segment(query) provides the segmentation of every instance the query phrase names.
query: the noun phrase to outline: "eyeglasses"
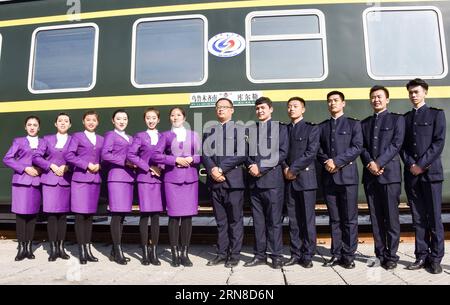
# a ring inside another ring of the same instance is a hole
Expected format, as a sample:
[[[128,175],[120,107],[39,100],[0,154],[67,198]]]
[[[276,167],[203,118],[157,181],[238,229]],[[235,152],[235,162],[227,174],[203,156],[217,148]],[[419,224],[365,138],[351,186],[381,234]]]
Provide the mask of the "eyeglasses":
[[[224,110],[234,108],[230,106],[216,106],[216,108],[215,106],[216,110]]]

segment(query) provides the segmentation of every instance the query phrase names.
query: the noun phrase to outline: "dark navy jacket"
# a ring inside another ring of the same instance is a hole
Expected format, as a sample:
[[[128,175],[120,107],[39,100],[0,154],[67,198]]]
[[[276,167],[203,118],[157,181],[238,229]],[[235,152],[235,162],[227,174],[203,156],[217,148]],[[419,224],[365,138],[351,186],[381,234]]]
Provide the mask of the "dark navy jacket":
[[[211,132],[205,133],[203,137],[203,152],[202,161],[208,173],[207,180],[208,186],[214,188],[221,187],[235,189],[245,188],[244,169],[242,166],[247,159],[247,152],[245,140],[245,130],[243,126],[232,121],[222,124],[219,123],[211,129]],[[210,177],[211,169],[215,167],[220,167],[227,179],[221,183],[216,182]],[[237,145],[243,145],[239,151]],[[219,128],[221,129],[219,133]]]
[[[403,116],[398,114],[391,113],[386,110],[376,116],[375,114],[364,119],[361,123],[364,141],[363,150],[361,154],[361,159],[364,167],[362,183],[368,183],[376,179],[380,184],[401,183],[401,166],[399,153],[403,143],[405,131],[405,125]],[[375,161],[380,167],[384,168],[384,173],[379,176],[372,175],[366,166],[372,161]]]
[[[446,122],[444,111],[424,105],[416,111],[414,110],[408,112],[404,115],[406,128],[405,137],[401,152],[402,159],[405,165],[404,169],[405,179],[414,179],[415,177],[411,174],[409,170],[413,163],[427,170],[420,176],[421,181],[443,181],[443,170],[441,160],[441,154],[443,150],[445,142]]]
[[[295,125],[291,124],[288,125],[289,135],[289,149],[288,156],[285,163],[285,167],[289,167],[290,171],[298,177],[294,180],[289,182],[296,191],[311,190],[317,189],[317,178],[315,164],[316,159],[319,148],[319,141],[320,131],[319,126],[305,121],[303,119]]]
[[[263,189],[280,188],[284,188],[284,178],[282,170],[282,165],[287,157],[289,148],[287,126],[282,123],[270,120],[264,123],[259,122],[248,128],[249,156],[246,162],[247,167],[252,164],[257,164],[262,175],[261,177],[254,177],[249,174],[249,184],[250,188],[255,188],[255,187]],[[278,145],[272,149],[272,142]]]
[[[363,140],[360,121],[342,116],[335,120],[331,118],[325,121],[320,124],[320,146],[318,154],[318,160],[323,167],[322,178],[325,186],[332,185],[333,182],[338,185],[353,185],[359,183],[356,159],[362,151],[363,147]],[[331,158],[340,169],[336,173],[332,174],[325,170],[324,162]]]

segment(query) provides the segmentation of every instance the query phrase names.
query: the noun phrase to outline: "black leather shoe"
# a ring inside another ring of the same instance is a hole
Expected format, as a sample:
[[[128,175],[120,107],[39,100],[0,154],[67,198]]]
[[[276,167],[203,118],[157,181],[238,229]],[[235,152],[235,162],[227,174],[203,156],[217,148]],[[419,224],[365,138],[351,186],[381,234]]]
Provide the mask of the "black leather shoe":
[[[272,268],[275,269],[281,269],[283,267],[283,263],[281,258],[275,257],[277,258],[272,258]]]
[[[322,264],[324,265],[322,266],[329,267],[335,266],[339,264],[341,260],[339,257],[333,256],[332,256],[330,260],[329,260]]]
[[[312,260],[302,260],[300,263],[300,265],[304,268],[311,268],[313,267],[313,263]]]
[[[112,251],[113,255],[114,256],[110,257],[110,260],[115,262],[118,264],[122,265],[126,265],[128,263],[123,255],[122,249],[120,244],[118,244],[112,246]]]
[[[79,243],[78,247],[79,253],[79,260],[80,264],[86,264],[87,262],[86,245],[82,244],[80,245]]]
[[[181,248],[180,255],[179,260],[180,258],[180,264],[186,267],[192,267],[193,265],[193,264],[188,255],[188,246],[182,246]]]
[[[151,264],[157,266],[161,265],[161,263],[158,258],[157,251],[157,246],[155,245],[150,245],[149,250],[150,256],[150,260]]]
[[[387,270],[391,270],[396,268],[397,267],[397,263],[393,261],[387,260],[382,266]]]
[[[32,241],[30,240],[26,242],[26,257],[29,259],[35,259],[35,257],[33,253],[32,246]]]
[[[228,268],[236,267],[239,263],[239,259],[237,258],[229,257],[231,258],[228,258],[225,264],[225,267]]]
[[[16,257],[15,256],[15,261],[21,261],[26,258],[27,254],[26,249],[26,242],[19,242],[18,245],[18,251]]]
[[[351,261],[342,261],[340,265],[344,268],[347,269],[353,269],[355,268],[355,264],[353,260]]]
[[[431,262],[429,266],[429,272],[433,274],[438,274],[442,273],[442,268],[440,264],[436,262]]]
[[[170,265],[173,267],[179,267],[180,265],[180,260],[178,251],[178,247],[176,246],[172,246],[171,249],[172,259]]]
[[[292,266],[300,263],[300,260],[299,259],[295,257],[291,257],[288,261],[284,262],[284,264],[282,265],[287,266]]]
[[[149,254],[149,250],[148,245],[141,245],[142,253],[142,257],[141,264],[146,266],[150,264]]]
[[[266,265],[267,263],[267,259],[265,258],[260,258],[254,257],[250,262],[246,262],[244,265],[244,267],[252,267],[260,265]]]
[[[65,248],[64,241],[62,240],[58,241],[57,240],[58,256],[61,258],[65,260],[71,259],[70,258],[70,256],[65,252]]]
[[[58,257],[57,243],[53,241],[51,242],[50,243],[50,254],[48,260],[50,262],[56,261],[56,260],[59,256]]]
[[[98,258],[95,257],[92,252],[91,247],[91,243],[87,243],[89,244],[84,245],[86,251],[86,255],[87,261],[92,262],[98,262]]]
[[[425,267],[426,263],[425,259],[419,259],[414,262],[408,265],[406,269],[411,270],[417,270]]]
[[[212,259],[209,261],[208,261],[206,265],[209,266],[213,266],[223,263],[227,262],[226,261],[226,257],[220,256],[218,255]]]

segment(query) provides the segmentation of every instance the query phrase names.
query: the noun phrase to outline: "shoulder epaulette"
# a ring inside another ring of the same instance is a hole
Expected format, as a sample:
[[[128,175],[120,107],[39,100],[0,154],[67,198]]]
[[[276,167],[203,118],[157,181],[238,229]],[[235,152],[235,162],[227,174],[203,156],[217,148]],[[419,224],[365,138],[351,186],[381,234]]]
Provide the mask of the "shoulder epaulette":
[[[428,108],[434,110],[439,111],[443,111],[443,109],[438,108],[434,107],[430,107]]]
[[[360,121],[356,118],[353,118],[349,117],[347,118],[355,121]]]
[[[317,125],[316,123],[312,122],[305,122],[306,124],[314,126]]]

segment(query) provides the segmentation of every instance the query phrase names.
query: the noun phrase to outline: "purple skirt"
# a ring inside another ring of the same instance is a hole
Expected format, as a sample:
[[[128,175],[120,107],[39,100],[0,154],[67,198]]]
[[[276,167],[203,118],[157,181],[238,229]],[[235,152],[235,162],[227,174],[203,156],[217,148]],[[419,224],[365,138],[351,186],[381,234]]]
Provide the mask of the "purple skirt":
[[[166,182],[164,185],[167,209],[167,214],[170,216],[192,216],[198,214],[198,182],[178,184],[168,183]]]
[[[70,190],[71,190],[70,186],[66,186],[56,185],[54,186],[50,185],[46,185],[42,184],[43,207],[43,211],[47,213],[65,213],[70,212],[70,200],[71,194]]]
[[[164,210],[162,200],[161,188],[161,184],[157,183],[138,183],[139,207],[141,212],[161,212]]]
[[[72,181],[71,184],[71,211],[76,213],[85,214],[93,214],[97,212],[98,203],[100,194],[101,185],[94,183],[87,183]]]
[[[112,212],[129,212],[132,210],[133,192],[133,183],[121,182],[108,182],[108,187],[109,209]]]
[[[12,184],[12,212],[18,214],[35,214],[39,213],[41,201],[41,195],[40,186],[35,186],[31,185],[29,186],[16,184]]]

